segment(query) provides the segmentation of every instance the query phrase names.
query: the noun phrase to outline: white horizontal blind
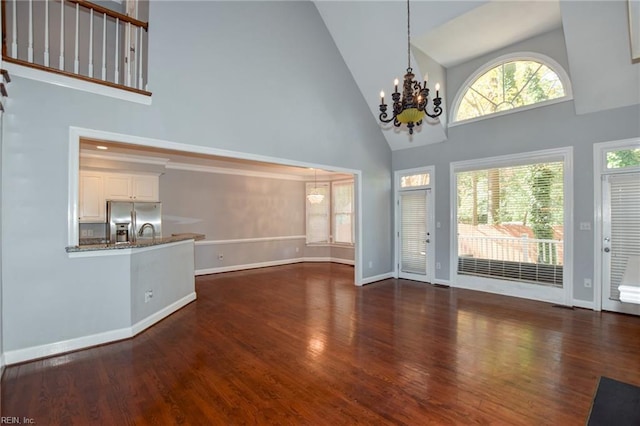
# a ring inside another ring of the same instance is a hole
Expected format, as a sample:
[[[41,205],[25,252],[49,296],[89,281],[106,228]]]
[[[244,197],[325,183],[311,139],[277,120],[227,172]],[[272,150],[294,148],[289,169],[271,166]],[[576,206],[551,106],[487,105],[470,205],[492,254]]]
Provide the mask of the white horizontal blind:
[[[330,208],[329,185],[326,183],[306,183],[306,196],[315,189],[320,194],[324,195],[323,200],[319,203],[312,204],[306,198],[306,243],[329,243],[330,219]]]
[[[332,198],[333,220],[333,242],[345,244],[353,244],[353,216],[354,212],[353,203],[353,190],[354,186],[352,181],[347,182],[336,182],[332,183]]]
[[[458,203],[457,210],[458,245],[458,273],[462,274],[495,277],[503,279],[536,283],[562,287],[564,197],[562,161],[542,163],[458,172],[456,178]]]
[[[610,186],[611,237],[611,250],[610,299],[619,300],[620,293],[618,289],[625,271],[629,255],[640,255],[640,172],[628,174],[612,175],[608,177]]]
[[[426,275],[426,237],[427,216],[426,191],[421,190],[419,191],[408,191],[400,193],[401,227],[401,252],[400,267],[402,272]]]

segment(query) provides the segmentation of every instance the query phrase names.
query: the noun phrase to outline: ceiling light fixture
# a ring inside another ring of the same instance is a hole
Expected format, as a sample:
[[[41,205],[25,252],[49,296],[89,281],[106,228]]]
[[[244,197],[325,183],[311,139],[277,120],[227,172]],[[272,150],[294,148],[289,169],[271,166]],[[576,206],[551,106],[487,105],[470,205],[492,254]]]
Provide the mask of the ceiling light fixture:
[[[324,196],[317,188],[317,171],[318,170],[314,169],[314,187],[309,193],[307,196],[307,200],[312,204],[317,204],[322,202],[324,198]]]
[[[108,150],[108,147],[100,145],[99,145],[95,147],[98,149],[101,150]]]
[[[393,115],[388,117],[387,110],[387,106],[384,101],[384,91],[380,92],[381,99],[379,120],[384,123],[388,123],[393,122],[395,127],[399,127],[403,124],[406,124],[410,134],[413,134],[413,127],[422,125],[422,120],[425,115],[435,119],[441,115],[443,111],[441,107],[441,99],[439,95],[439,84],[435,85],[436,96],[433,100],[433,113],[427,112],[427,108],[429,92],[427,85],[427,75],[423,85],[418,81],[414,81],[414,75],[411,66],[410,39],[410,13],[409,0],[407,0],[407,46],[408,66],[406,74],[404,76],[402,94],[398,92],[398,79],[394,80],[395,90],[392,95],[393,105]]]

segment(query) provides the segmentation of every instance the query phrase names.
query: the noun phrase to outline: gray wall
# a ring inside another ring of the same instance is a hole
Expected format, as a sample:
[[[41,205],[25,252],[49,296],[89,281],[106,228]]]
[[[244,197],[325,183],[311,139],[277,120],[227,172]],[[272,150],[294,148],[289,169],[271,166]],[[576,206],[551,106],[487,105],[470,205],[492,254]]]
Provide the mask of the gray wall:
[[[583,278],[593,278],[593,232],[578,230],[579,222],[590,222],[593,230],[594,215],[593,160],[593,143],[640,136],[638,121],[640,107],[636,106],[583,115],[576,115],[573,101],[568,101],[552,105],[457,126],[450,127],[448,133],[449,138],[446,142],[418,148],[393,152],[393,169],[398,170],[434,164],[436,184],[435,220],[441,223],[441,228],[436,230],[436,261],[441,263],[442,269],[435,272],[438,279],[447,280],[453,275],[449,263],[451,225],[450,220],[450,182],[449,175],[451,162],[562,147],[573,147],[574,171],[574,299],[593,301],[592,289],[583,287]],[[548,55],[564,66],[568,65],[561,30],[557,30],[512,46],[508,48],[455,67],[448,71],[448,93],[455,94],[466,78],[488,61],[503,54],[520,51],[532,51]]]
[[[207,240],[222,240],[305,235],[305,183],[301,181],[201,172],[168,169],[160,178],[160,198],[163,203],[163,230],[165,234],[192,232],[205,234]]]
[[[68,222],[68,145],[70,125],[302,162],[362,171],[363,277],[371,277],[391,272],[391,152],[312,2],[206,2],[164,1],[150,4],[149,87],[154,93],[152,106],[145,106],[15,77],[11,85],[13,103],[6,116],[2,182],[4,194],[3,281],[4,348],[7,352],[108,331],[117,326],[104,317],[94,314],[110,296],[114,284],[109,272],[109,258],[68,258],[66,252]],[[112,304],[109,309],[123,309]]]
[[[354,248],[325,247],[319,248],[306,246],[304,237],[300,238],[278,239],[284,237],[305,236],[305,181],[291,180],[167,169],[160,179],[160,198],[163,203],[163,232],[165,236],[175,233],[204,233],[206,243],[197,243],[195,253],[196,271],[232,270],[234,266],[242,266],[297,260],[308,257],[334,258],[354,261]],[[275,238],[267,241],[241,241],[230,243],[214,243],[221,240],[249,240],[257,238]]]

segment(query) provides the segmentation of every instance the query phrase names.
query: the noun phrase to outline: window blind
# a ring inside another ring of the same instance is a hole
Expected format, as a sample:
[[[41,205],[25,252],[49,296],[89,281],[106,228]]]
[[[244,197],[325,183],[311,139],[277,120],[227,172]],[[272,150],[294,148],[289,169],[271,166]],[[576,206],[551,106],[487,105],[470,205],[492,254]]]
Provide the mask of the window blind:
[[[562,287],[563,231],[564,209],[563,162],[542,163],[466,171],[456,173],[458,246],[458,274],[486,276]]]
[[[332,185],[332,196],[333,200],[332,204],[333,212],[333,239],[334,243],[353,244],[353,191],[353,182],[334,182]]]
[[[620,293],[618,289],[627,265],[628,255],[640,255],[640,173],[633,173],[629,174],[609,175],[610,193],[611,233],[611,246],[610,299],[619,300]]]
[[[427,220],[426,191],[408,191],[400,193],[401,225],[401,256],[400,263],[401,271],[403,272],[426,275],[426,230]]]

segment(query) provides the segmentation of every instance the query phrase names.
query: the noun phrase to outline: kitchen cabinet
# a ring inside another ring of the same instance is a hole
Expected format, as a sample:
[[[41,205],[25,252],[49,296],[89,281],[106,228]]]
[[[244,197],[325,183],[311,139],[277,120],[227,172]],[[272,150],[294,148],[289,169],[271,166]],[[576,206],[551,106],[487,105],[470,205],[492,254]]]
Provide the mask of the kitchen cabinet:
[[[86,170],[80,170],[79,177],[79,222],[84,223],[95,223],[106,222],[106,200],[131,201],[150,201],[155,202],[159,201],[159,175],[153,174],[133,174],[106,172]]]
[[[104,195],[104,178],[103,174],[95,172],[88,172],[80,171],[79,180],[79,218],[80,222],[105,222],[106,218],[106,205]]]
[[[155,202],[159,201],[159,177],[155,175],[116,174],[109,173],[105,175],[105,189],[104,194],[105,200],[134,201],[150,201]]]

